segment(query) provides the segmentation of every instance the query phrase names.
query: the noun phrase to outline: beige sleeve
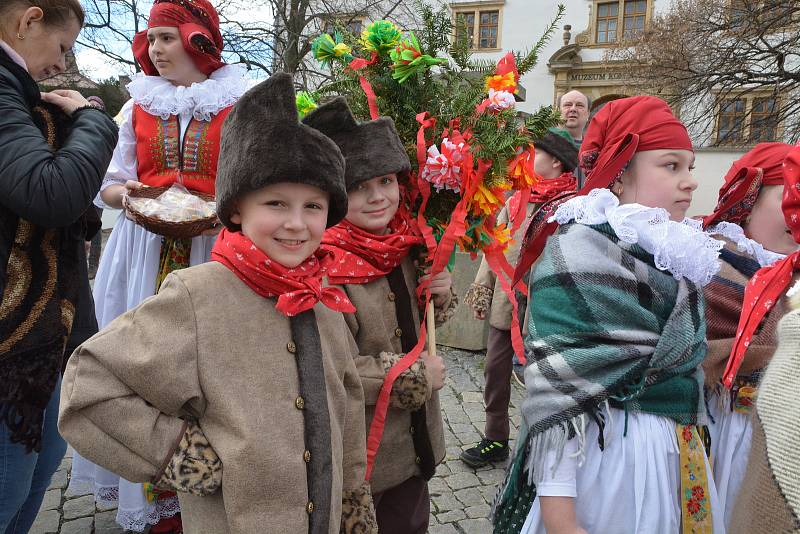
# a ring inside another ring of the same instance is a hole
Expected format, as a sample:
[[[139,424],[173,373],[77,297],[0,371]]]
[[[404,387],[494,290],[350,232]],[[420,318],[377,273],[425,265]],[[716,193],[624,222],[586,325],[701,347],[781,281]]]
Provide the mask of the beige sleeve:
[[[151,481],[160,475],[184,434],[185,423],[179,416],[199,417],[204,409],[204,402],[198,379],[197,360],[197,333],[191,297],[182,281],[174,273],[166,279],[159,294],[146,300],[138,307],[122,315],[78,348],[69,360],[63,379],[58,427],[61,434],[82,456],[133,482]]]
[[[343,432],[343,450],[342,471],[343,491],[351,490],[358,487],[364,482],[366,473],[366,439],[364,397],[361,378],[355,363],[355,358],[358,349],[354,341],[350,338],[350,347],[351,357],[347,358],[347,362],[344,377],[344,384],[347,394],[347,409],[345,425]]]

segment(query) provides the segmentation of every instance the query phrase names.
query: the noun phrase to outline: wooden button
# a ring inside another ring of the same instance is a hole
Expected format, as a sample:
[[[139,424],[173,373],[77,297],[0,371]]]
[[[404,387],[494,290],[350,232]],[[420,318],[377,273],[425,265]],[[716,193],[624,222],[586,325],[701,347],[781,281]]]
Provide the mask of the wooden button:
[[[396,296],[395,293],[390,291],[388,294],[388,300],[393,302],[396,300]]]
[[[309,463],[311,459],[311,455],[310,451],[306,450],[305,451],[303,455],[303,458],[306,463]]]
[[[399,338],[402,336],[402,329],[398,328],[396,328],[394,334],[395,332],[395,336]]]
[[[297,409],[301,410],[304,409],[305,403],[305,402],[302,396],[298,396],[295,401],[295,405]]]
[[[306,506],[306,510],[308,514],[311,514],[314,510],[314,505],[313,501],[309,501]]]
[[[290,341],[290,342],[287,343],[287,349],[289,353],[295,354],[296,352],[296,347],[295,343]]]
[[[420,463],[421,465],[421,458],[418,456],[416,456],[415,459],[415,463],[419,465]]]

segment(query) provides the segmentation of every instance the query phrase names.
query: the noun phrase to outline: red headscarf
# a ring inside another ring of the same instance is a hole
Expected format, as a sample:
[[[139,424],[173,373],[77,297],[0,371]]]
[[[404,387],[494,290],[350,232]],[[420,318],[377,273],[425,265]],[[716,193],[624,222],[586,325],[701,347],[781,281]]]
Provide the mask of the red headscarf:
[[[594,116],[586,132],[579,155],[579,162],[588,179],[576,195],[585,195],[593,189],[610,187],[621,175],[636,152],[661,149],[694,150],[685,126],[675,117],[665,101],[651,96],[637,96],[610,101]],[[541,253],[548,237],[554,233],[559,224],[547,222],[547,214],[552,214],[559,205],[575,195],[562,195],[543,207],[529,228],[524,248],[514,274],[514,283],[521,279]]]
[[[762,185],[784,185],[783,162],[792,147],[783,143],[773,142],[758,144],[733,164],[724,178],[724,182],[719,192],[718,203],[714,211],[703,219],[703,226],[706,228],[721,221],[726,221],[741,225],[751,212]]]
[[[800,269],[800,251],[796,251],[783,259],[756,272],[746,286],[743,304],[736,335],[726,369],[722,378],[723,386],[731,387],[743,360],[751,339],[762,320],[788,288],[795,270]],[[790,150],[781,165],[784,179],[784,195],[782,203],[784,218],[796,242],[800,243],[800,144]]]
[[[184,48],[192,59],[196,67],[207,76],[226,64],[220,59],[223,44],[218,15],[211,3],[206,0],[155,0],[148,21],[148,28],[161,27],[175,27],[179,30]],[[132,47],[135,59],[147,76],[158,76],[158,71],[151,61],[148,53],[149,45],[147,37],[147,30],[142,30],[134,36]]]

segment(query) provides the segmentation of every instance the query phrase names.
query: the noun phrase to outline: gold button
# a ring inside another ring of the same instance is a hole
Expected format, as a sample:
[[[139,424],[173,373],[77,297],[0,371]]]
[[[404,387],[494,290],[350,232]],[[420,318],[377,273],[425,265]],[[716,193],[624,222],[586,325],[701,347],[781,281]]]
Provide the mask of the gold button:
[[[302,396],[298,396],[295,401],[295,405],[297,409],[301,410],[304,409],[305,403],[305,402]]]
[[[396,328],[394,334],[395,332],[395,336],[399,338],[402,336],[402,331],[400,328]]]
[[[290,342],[287,343],[287,349],[289,353],[295,354],[296,352],[296,347],[295,343],[290,341]]]
[[[412,426],[411,425],[409,432],[410,430],[410,434],[413,435],[415,431],[414,427]]]
[[[388,294],[388,300],[393,302],[396,300],[396,296],[395,293],[390,291]]]
[[[418,456],[416,456],[415,459],[415,463],[419,465],[420,463],[421,465],[421,458]]]
[[[306,510],[308,514],[311,514],[314,510],[314,503],[311,501],[309,501],[306,506]]]
[[[311,455],[310,451],[306,450],[305,451],[303,455],[303,458],[306,463],[309,463],[311,459]]]

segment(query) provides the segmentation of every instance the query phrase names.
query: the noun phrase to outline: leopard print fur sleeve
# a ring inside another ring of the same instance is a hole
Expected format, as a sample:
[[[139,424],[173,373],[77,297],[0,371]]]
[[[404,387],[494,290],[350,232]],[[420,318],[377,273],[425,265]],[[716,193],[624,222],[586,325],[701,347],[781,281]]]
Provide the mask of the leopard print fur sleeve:
[[[222,463],[199,426],[196,422],[188,421],[184,432],[177,447],[167,462],[165,468],[161,474],[153,483],[158,488],[189,493],[198,496],[205,496],[213,494],[220,488],[222,480]]]

